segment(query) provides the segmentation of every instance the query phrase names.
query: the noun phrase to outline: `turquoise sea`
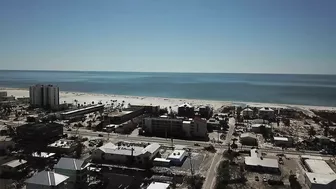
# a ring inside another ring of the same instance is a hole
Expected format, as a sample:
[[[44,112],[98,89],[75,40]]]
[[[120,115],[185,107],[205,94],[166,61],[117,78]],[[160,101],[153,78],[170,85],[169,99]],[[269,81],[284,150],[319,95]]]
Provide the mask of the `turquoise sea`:
[[[328,106],[336,106],[336,75],[297,75],[275,74],[240,74],[218,73],[161,73],[127,72],[92,72],[70,71],[10,71],[2,70],[0,73],[0,86],[5,87],[26,88],[37,83],[44,84],[54,84],[59,86],[60,90],[69,91],[87,92],[113,94],[144,96],[150,96],[200,99],[234,101],[277,103]]]

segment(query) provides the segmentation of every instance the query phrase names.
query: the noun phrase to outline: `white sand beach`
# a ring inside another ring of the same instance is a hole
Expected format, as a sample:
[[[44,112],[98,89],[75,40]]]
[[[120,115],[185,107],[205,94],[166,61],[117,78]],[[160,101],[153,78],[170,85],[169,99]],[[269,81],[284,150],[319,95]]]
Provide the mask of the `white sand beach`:
[[[92,103],[93,100],[96,105],[100,101],[104,104],[108,103],[109,105],[111,102],[111,100],[117,100],[117,103],[120,103],[125,100],[125,104],[148,105],[159,105],[162,107],[167,107],[171,106],[173,110],[177,110],[178,106],[183,103],[187,103],[191,104],[196,107],[202,105],[209,105],[215,109],[215,110],[223,106],[243,104],[247,105],[251,107],[261,107],[284,108],[293,108],[293,107],[302,109],[307,110],[313,109],[318,110],[336,110],[336,107],[316,106],[299,105],[281,104],[267,103],[245,102],[216,101],[212,100],[190,99],[167,98],[157,97],[134,96],[124,95],[103,94],[89,93],[75,92],[62,91],[60,94],[60,103],[63,103],[65,101],[68,103],[74,103],[74,100],[77,100],[79,104],[88,104]],[[0,91],[7,91],[9,97],[12,95],[16,97],[29,97],[29,89],[7,88],[0,88]]]

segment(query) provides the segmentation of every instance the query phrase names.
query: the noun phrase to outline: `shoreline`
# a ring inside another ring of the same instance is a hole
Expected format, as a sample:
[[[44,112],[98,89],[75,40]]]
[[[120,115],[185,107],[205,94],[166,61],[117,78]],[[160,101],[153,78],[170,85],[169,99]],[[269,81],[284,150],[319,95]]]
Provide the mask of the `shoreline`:
[[[189,103],[197,107],[201,105],[208,105],[212,106],[215,110],[224,106],[236,105],[240,104],[249,106],[254,107],[261,107],[284,108],[299,108],[307,110],[312,110],[310,109],[319,110],[328,110],[335,111],[336,107],[328,106],[301,105],[291,104],[272,103],[254,102],[232,101],[211,100],[203,99],[197,99],[175,98],[147,96],[119,95],[115,94],[93,93],[87,92],[65,91],[60,91],[60,103],[65,102],[74,102],[75,98],[79,104],[83,104],[85,102],[88,104],[93,101],[97,103],[100,101],[110,103],[110,100],[125,101],[125,104],[132,104],[147,105],[151,104],[155,105],[159,105],[163,107],[168,107],[170,106],[174,109],[178,107],[178,105],[185,103]],[[0,87],[0,90],[8,92],[8,96],[12,95],[16,97],[29,97],[29,89],[22,88],[18,88]]]

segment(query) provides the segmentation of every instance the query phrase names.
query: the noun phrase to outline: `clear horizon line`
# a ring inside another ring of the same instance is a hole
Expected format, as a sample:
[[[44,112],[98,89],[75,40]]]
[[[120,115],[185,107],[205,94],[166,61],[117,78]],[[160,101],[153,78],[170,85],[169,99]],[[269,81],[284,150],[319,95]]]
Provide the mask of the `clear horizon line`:
[[[47,72],[113,72],[128,73],[126,72],[133,73],[172,73],[191,74],[253,74],[272,75],[328,75],[332,76],[336,75],[336,74],[330,74],[324,73],[326,74],[320,73],[280,73],[282,72],[277,73],[257,72],[183,72],[175,71],[177,72],[161,71],[132,71],[118,70],[112,71],[114,70],[107,70],[109,71],[103,70],[62,70],[42,69],[29,69],[25,70],[17,69],[0,69],[0,71],[28,71]]]

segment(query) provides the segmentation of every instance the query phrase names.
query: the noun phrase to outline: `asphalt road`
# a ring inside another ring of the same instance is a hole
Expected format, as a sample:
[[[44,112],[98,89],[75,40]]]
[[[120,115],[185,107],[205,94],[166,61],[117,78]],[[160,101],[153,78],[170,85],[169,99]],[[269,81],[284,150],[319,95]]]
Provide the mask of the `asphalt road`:
[[[222,160],[224,149],[226,149],[228,148],[228,144],[230,144],[230,143],[235,126],[235,120],[234,118],[230,118],[229,121],[229,129],[226,136],[226,139],[222,147],[216,153],[214,157],[207,173],[206,179],[205,180],[203,186],[204,189],[211,189],[214,187],[216,180],[216,171],[219,164]]]

